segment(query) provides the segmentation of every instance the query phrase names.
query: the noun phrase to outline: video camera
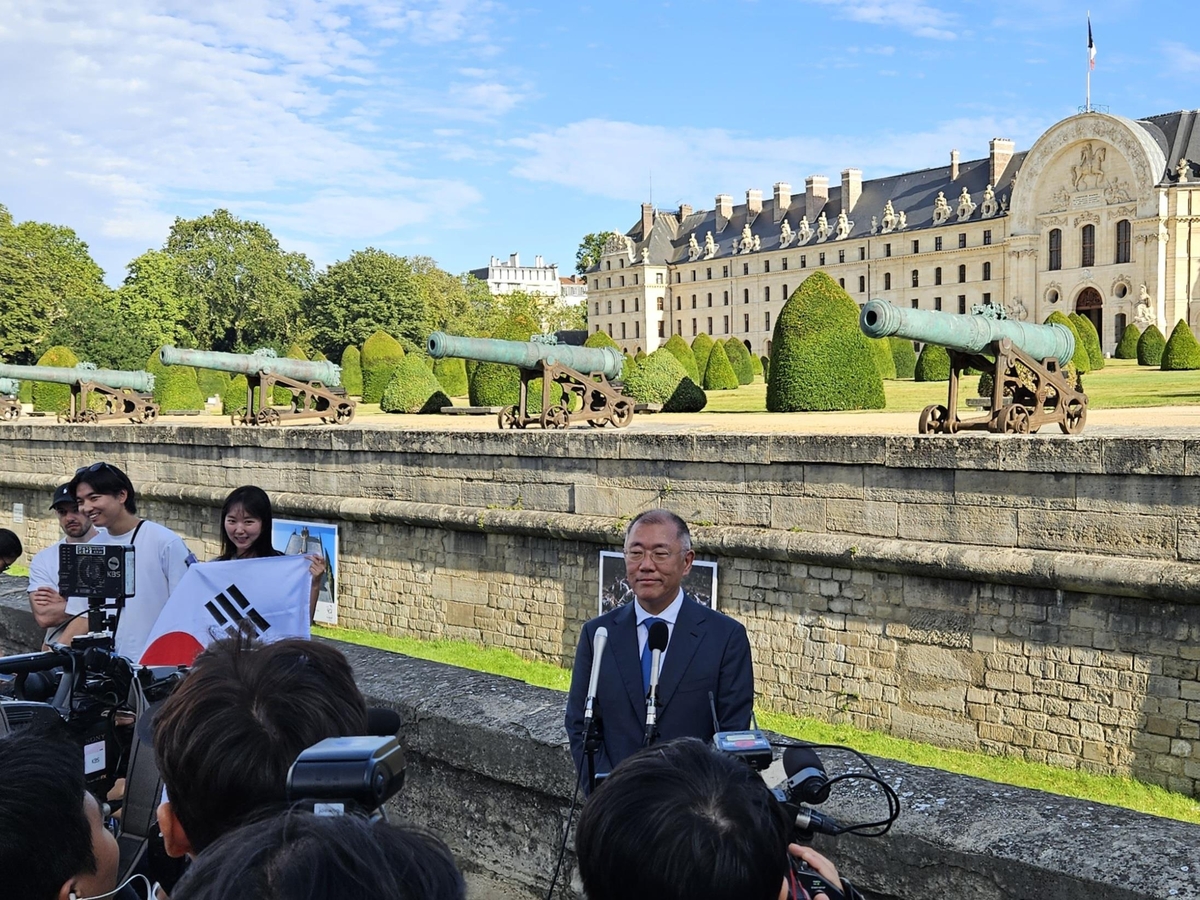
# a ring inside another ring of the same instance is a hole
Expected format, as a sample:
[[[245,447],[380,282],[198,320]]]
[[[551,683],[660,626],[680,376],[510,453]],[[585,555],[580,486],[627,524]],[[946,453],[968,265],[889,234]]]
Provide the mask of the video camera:
[[[288,803],[310,809],[314,814],[336,816],[353,813],[385,818],[384,807],[387,801],[402,789],[406,772],[406,759],[396,735],[386,736],[352,736],[327,738],[303,751],[289,769],[286,786]]]

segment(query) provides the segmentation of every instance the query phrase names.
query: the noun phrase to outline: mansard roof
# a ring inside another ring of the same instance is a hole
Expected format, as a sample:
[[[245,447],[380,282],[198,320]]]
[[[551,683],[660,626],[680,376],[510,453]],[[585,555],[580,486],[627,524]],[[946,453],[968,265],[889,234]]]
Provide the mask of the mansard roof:
[[[1147,117],[1135,123],[1148,132],[1161,148],[1166,160],[1166,171],[1162,173],[1162,182],[1168,183],[1177,181],[1176,167],[1181,159],[1187,159],[1191,164],[1191,170],[1194,175],[1200,166],[1200,110],[1186,110]]]

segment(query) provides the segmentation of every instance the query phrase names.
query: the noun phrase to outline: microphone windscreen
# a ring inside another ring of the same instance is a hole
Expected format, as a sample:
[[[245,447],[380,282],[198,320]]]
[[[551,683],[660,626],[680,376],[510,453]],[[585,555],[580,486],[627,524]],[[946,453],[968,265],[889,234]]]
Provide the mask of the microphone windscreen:
[[[401,727],[401,717],[394,709],[383,707],[367,707],[367,734],[373,736],[396,736]]]
[[[661,652],[667,648],[669,637],[669,628],[666,622],[660,620],[651,625],[648,635],[648,646],[651,651],[657,650]]]
[[[826,770],[818,755],[812,748],[793,746],[785,749],[783,756],[783,763],[786,775],[791,778],[805,769],[815,769],[825,774]]]

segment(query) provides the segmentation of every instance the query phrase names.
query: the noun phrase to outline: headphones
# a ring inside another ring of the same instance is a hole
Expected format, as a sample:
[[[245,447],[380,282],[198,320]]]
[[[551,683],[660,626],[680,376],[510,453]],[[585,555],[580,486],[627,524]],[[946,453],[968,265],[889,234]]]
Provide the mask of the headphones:
[[[102,900],[115,896],[135,881],[139,879],[144,883],[146,890],[146,900],[154,900],[155,896],[155,888],[145,876],[141,874],[135,874],[111,891],[106,893],[89,897],[78,897],[77,893],[73,890],[69,891],[68,900]]]

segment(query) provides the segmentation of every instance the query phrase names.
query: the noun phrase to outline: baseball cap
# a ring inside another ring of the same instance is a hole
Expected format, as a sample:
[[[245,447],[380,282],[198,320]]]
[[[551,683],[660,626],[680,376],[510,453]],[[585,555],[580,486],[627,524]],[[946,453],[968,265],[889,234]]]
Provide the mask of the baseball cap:
[[[59,504],[66,503],[76,504],[76,500],[70,488],[70,483],[58,486],[55,491],[50,509],[54,510]]]

